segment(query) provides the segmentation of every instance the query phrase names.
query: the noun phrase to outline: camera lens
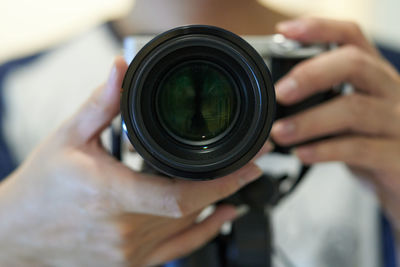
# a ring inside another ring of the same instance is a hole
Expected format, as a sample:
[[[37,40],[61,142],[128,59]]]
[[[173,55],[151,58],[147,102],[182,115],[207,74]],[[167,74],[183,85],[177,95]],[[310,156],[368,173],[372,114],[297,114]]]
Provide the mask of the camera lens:
[[[152,40],[135,56],[128,69],[123,82],[123,93],[121,97],[121,114],[126,127],[126,134],[136,150],[150,166],[167,175],[198,180],[211,179],[229,174],[243,166],[253,158],[263,145],[267,138],[275,115],[275,97],[271,76],[261,56],[245,41],[237,35],[217,27],[194,25],[172,29],[158,36]]]
[[[160,84],[157,95],[157,112],[161,123],[171,135],[179,141],[190,144],[195,144],[195,142],[204,141],[212,142],[219,138],[222,138],[232,125],[237,114],[238,91],[233,79],[228,73],[216,65],[209,62],[197,61],[184,63],[171,70]]]

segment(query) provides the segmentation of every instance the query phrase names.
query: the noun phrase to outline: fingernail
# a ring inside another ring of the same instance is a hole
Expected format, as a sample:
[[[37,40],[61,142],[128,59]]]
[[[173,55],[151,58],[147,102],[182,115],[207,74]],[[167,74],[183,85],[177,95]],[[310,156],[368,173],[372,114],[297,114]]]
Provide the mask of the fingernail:
[[[236,209],[236,215],[235,219],[237,219],[244,216],[245,215],[249,212],[250,208],[248,205],[244,204],[237,206]]]
[[[285,21],[277,24],[276,26],[276,30],[279,32],[287,34],[298,33],[304,31],[305,27],[304,23],[300,20],[292,20],[288,21]]]
[[[294,150],[294,152],[301,160],[305,161],[309,161],[314,159],[315,157],[315,149],[314,149],[311,147],[302,147]]]
[[[298,87],[298,83],[295,79],[291,77],[288,77],[283,79],[276,84],[276,90],[277,98],[281,100],[292,100],[296,98],[296,95]]]
[[[239,185],[242,186],[243,186],[255,180],[261,176],[262,175],[262,171],[257,165],[253,165],[250,167],[246,168],[243,172],[239,177]]]
[[[283,136],[287,137],[295,135],[296,131],[296,125],[293,121],[289,120],[285,120],[287,121],[279,121],[275,123],[272,129],[273,134],[276,135]]]

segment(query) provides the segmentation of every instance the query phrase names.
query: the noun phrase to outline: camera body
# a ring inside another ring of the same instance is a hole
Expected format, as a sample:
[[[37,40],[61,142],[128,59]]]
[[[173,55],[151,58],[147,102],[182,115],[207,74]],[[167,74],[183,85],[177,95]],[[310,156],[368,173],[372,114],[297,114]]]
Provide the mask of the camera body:
[[[210,26],[193,25],[176,28],[157,36],[131,36],[124,39],[124,56],[130,66],[124,80],[121,101],[122,121],[119,125],[122,130],[114,129],[114,133],[120,133],[120,139],[113,140],[113,153],[123,161],[132,166],[132,154],[129,148],[131,143],[149,166],[166,175],[198,180],[212,179],[229,174],[247,163],[259,150],[267,139],[274,120],[293,114],[332,98],[338,92],[331,90],[317,94],[302,102],[291,106],[282,106],[276,103],[273,84],[300,62],[329,50],[331,46],[323,44],[304,45],[280,35],[239,37],[234,34],[219,28]],[[288,153],[292,147],[276,147],[276,152]]]
[[[323,44],[304,45],[279,35],[239,37],[222,29],[208,26],[194,25],[177,28],[157,36],[131,36],[124,39],[124,56],[130,66],[124,80],[121,101],[122,118],[113,124],[113,154],[129,166],[145,172],[153,172],[195,180],[213,179],[228,174],[241,167],[254,157],[265,142],[274,121],[327,101],[341,92],[339,88],[330,88],[292,106],[283,106],[275,101],[274,83],[286,74],[298,63],[332,49],[331,45]],[[281,198],[293,191],[309,168],[303,165],[297,179],[288,179],[288,175],[280,176],[264,174],[262,178],[243,188],[222,202],[237,205],[245,204],[251,208],[245,219],[240,219],[233,223],[231,233],[225,236],[221,235],[202,249],[182,261],[179,266],[271,266],[271,256],[268,252],[272,251],[269,209],[278,203]],[[171,118],[179,117],[193,110],[190,128],[187,123],[175,122],[179,127],[171,126]],[[284,147],[275,144],[275,153],[288,154],[293,146]],[[289,190],[282,190],[281,183],[290,180],[294,180]],[[207,116],[209,107],[219,112],[213,114],[220,123],[216,124],[213,116]],[[203,95],[208,88],[214,88],[219,94]],[[185,104],[189,98],[190,107]]]

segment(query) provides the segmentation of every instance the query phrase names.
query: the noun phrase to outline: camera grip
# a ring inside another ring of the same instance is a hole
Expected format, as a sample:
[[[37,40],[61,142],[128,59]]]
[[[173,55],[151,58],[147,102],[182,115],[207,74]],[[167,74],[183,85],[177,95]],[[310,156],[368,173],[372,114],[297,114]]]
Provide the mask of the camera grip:
[[[277,103],[276,108],[276,114],[275,121],[301,112],[307,109],[314,107],[335,97],[341,94],[341,87],[339,88],[333,88],[326,91],[315,94],[303,101],[289,106],[285,106]],[[275,146],[274,152],[284,154],[289,154],[291,150],[295,147],[306,144],[326,139],[331,136],[322,137],[295,144],[288,146],[282,146],[278,144],[272,140]]]

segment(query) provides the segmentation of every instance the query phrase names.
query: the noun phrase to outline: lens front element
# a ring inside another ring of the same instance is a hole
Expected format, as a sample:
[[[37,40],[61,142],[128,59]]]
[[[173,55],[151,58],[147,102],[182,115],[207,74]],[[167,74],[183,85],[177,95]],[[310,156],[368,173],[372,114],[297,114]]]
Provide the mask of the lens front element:
[[[205,180],[223,176],[238,170],[253,158],[263,145],[269,134],[275,114],[275,98],[273,84],[268,69],[260,55],[245,41],[237,35],[217,27],[200,25],[192,25],[175,28],[156,37],[138,52],[129,66],[122,85],[121,108],[122,118],[125,123],[128,138],[145,161],[155,169],[169,176],[197,180]]]
[[[185,143],[204,141],[215,141],[218,137],[222,138],[229,130],[235,119],[238,108],[238,90],[233,80],[227,72],[215,64],[209,62],[197,61],[192,61],[181,64],[171,70],[161,82],[157,94],[156,106],[159,119],[163,127],[176,139]]]

